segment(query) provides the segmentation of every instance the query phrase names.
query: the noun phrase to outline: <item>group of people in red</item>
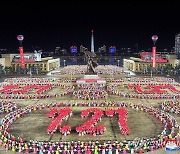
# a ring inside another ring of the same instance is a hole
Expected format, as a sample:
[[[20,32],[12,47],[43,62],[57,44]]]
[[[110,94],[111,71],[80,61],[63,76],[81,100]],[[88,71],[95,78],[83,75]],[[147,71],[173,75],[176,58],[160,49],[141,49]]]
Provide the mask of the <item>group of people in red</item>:
[[[83,118],[87,118],[90,113],[94,113],[93,114],[88,121],[85,122],[81,125],[76,127],[76,132],[81,136],[88,134],[94,136],[102,134],[106,131],[106,127],[104,125],[100,125],[96,126],[99,121],[101,121],[101,120],[104,115],[104,111],[98,108],[87,108],[89,109],[82,110],[81,113],[81,117]],[[72,114],[72,110],[69,108],[58,109],[56,108],[51,108],[49,112],[46,114],[48,118],[53,118],[47,129],[48,134],[54,134],[54,132],[58,129],[62,134],[66,136],[66,135],[70,134],[71,128],[69,125],[61,125],[62,120],[66,119],[67,120]],[[123,135],[125,134],[129,134],[130,132],[130,131],[127,124],[127,113],[128,113],[127,109],[123,108],[120,108],[116,109],[106,109],[105,112],[106,116],[110,117],[112,118],[116,112],[118,115],[118,122],[120,129],[120,130]]]
[[[21,85],[18,81],[18,85],[14,80],[10,79],[9,83],[5,83],[1,85],[3,87],[0,87],[0,99],[39,99],[50,98],[61,97],[68,94],[72,93],[74,90],[74,86],[72,85],[68,86],[64,83],[58,83],[49,84],[40,83],[40,81],[37,83],[33,80],[32,79],[33,83],[32,83],[28,80],[31,83],[24,83],[26,84],[21,83]],[[64,89],[59,91],[61,92],[54,93],[50,91],[52,88],[56,88],[59,87],[63,88]],[[46,82],[48,83],[50,81]],[[47,81],[46,79],[45,81]],[[13,84],[12,82],[13,80]],[[48,90],[48,94],[47,92]]]
[[[71,128],[71,127],[67,125],[61,126],[61,124],[62,120],[66,119],[67,120],[69,116],[73,115],[72,114],[72,110],[69,108],[58,109],[56,108],[51,108],[49,112],[47,113],[47,117],[49,118],[53,118],[53,119],[49,125],[47,129],[48,134],[53,134],[58,128],[59,130],[62,134],[66,136],[66,135],[70,134]]]
[[[108,93],[115,95],[117,95],[121,97],[132,98],[149,99],[179,99],[180,97],[180,90],[179,90],[175,87],[173,85],[165,84],[161,85],[155,84],[146,84],[145,90],[142,89],[142,85],[136,84],[135,83],[129,84],[124,84],[116,82],[117,83],[112,84],[107,86],[107,89]],[[126,85],[128,89],[129,88],[134,89],[137,91],[135,92],[131,92],[127,93],[125,89]],[[170,93],[163,89],[169,89],[173,92]],[[178,85],[177,87],[179,87]],[[122,89],[123,87],[123,91]]]
[[[174,93],[180,93],[180,90],[176,89],[173,85],[167,84],[162,85],[161,83],[161,85],[151,84],[146,85],[142,87],[142,85],[136,84],[128,84],[128,88],[130,89],[134,89],[137,93],[142,93],[146,94],[155,93],[159,93],[161,94],[169,92],[168,91],[163,89],[168,89],[172,91]]]
[[[104,114],[102,110],[98,108],[87,108],[89,109],[82,110],[81,113],[81,117],[83,118],[87,118],[90,113],[94,113],[90,118],[89,120],[85,122],[81,125],[76,127],[76,132],[81,136],[88,134],[95,136],[100,134],[104,134],[103,133],[106,129],[107,128],[103,125],[94,126],[100,121],[101,121],[102,118]]]
[[[24,86],[19,85],[15,84],[13,86],[13,84],[11,85],[5,85],[4,84],[3,89],[0,90],[0,93],[3,94],[26,94],[30,91],[35,90],[33,89],[37,89],[35,92],[35,93],[40,94],[41,94],[48,90],[52,89],[52,85],[48,84],[44,85],[39,85],[35,84],[37,85],[32,84]]]
[[[117,115],[118,113],[118,124],[120,128],[120,130],[123,135],[131,133],[130,132],[130,131],[127,124],[127,116],[128,112],[127,109],[123,108],[120,108],[116,109],[106,109],[105,111],[107,116],[112,118],[116,112]]]

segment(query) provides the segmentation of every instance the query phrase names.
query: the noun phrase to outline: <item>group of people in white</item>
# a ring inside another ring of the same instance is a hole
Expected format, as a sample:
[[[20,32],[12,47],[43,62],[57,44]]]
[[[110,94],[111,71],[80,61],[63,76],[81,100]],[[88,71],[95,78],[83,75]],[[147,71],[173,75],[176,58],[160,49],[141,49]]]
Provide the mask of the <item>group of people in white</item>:
[[[51,74],[56,75],[61,75],[65,74],[74,75],[81,75],[79,74],[84,75],[86,72],[87,74],[87,65],[71,65],[67,66],[63,68],[62,68],[58,71]],[[115,74],[113,75],[118,74],[125,74],[124,69],[120,67],[113,65],[99,65],[95,68],[95,72],[98,74],[110,74],[108,75]]]

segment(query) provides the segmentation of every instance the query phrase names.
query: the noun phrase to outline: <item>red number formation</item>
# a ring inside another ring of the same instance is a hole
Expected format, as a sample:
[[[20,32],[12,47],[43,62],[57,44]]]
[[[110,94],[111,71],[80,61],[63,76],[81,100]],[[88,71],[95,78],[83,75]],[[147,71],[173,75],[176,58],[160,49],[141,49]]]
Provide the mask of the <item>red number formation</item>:
[[[180,90],[177,89],[172,85],[167,84],[169,85],[147,85],[143,88],[148,89],[143,91],[142,88],[142,86],[141,85],[133,84],[129,84],[128,87],[130,89],[134,89],[139,93],[143,93],[147,94],[152,93],[167,93],[167,90],[162,90],[165,89],[169,89],[173,92],[176,93],[180,93]]]
[[[48,84],[44,85],[35,85],[31,84],[33,85],[20,86],[22,85],[6,85],[2,87],[4,88],[0,90],[0,93],[7,94],[12,94],[10,93],[15,94],[25,94],[29,92],[31,90],[35,89],[37,90],[36,93],[40,94],[47,90],[52,89],[52,85]]]
[[[91,114],[89,113],[93,113],[88,121],[85,122],[81,125],[76,127],[76,131],[80,137],[84,135],[89,134],[94,136],[103,134],[106,130],[106,128],[104,125],[100,125],[96,126],[98,122],[100,122],[102,118],[104,115],[104,111],[98,108],[89,108],[87,109],[81,111],[81,116],[82,118],[86,118]],[[47,117],[49,118],[53,118],[47,129],[48,134],[52,134],[58,129],[62,134],[66,136],[66,135],[70,134],[71,128],[69,125],[62,125],[61,123],[63,119],[68,119],[68,117],[72,115],[72,111],[70,108],[66,108],[60,109],[53,108],[47,113]],[[123,108],[119,108],[117,109],[107,109],[105,110],[105,114],[106,116],[112,118],[116,113],[118,116],[118,122],[120,130],[120,131],[124,136],[124,134],[128,134],[131,132],[130,131],[127,124],[127,116],[128,112],[127,109]]]
[[[63,119],[66,119],[67,120],[69,116],[73,115],[72,114],[72,110],[70,108],[66,108],[60,109],[53,108],[47,113],[47,117],[50,118],[54,118],[49,125],[47,129],[48,134],[53,134],[58,128],[59,130],[63,135],[67,135],[71,130],[71,127],[68,125],[60,126],[62,125],[60,125]]]

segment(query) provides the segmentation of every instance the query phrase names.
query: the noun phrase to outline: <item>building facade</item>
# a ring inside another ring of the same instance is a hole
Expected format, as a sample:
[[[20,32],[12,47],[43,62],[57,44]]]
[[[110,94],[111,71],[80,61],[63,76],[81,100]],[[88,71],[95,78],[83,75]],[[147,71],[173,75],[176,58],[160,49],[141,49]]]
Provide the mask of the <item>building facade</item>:
[[[127,58],[123,60],[123,67],[134,72],[148,72],[152,67],[152,59],[151,54],[152,56],[151,52],[147,52],[142,54],[146,54],[146,56],[144,55],[140,58],[133,57]],[[170,64],[173,68],[174,68],[180,64],[179,60],[177,59],[177,55],[169,55],[171,54],[163,55],[159,55],[159,57],[157,53],[156,60],[156,69],[159,70],[164,70],[162,69],[166,67],[166,66]],[[165,57],[165,59],[163,58],[161,57]],[[143,56],[144,56],[146,57],[144,58]]]
[[[60,67],[60,60],[59,58],[55,59],[43,59],[42,57],[42,60],[37,62],[27,62],[25,63],[25,67],[29,70],[32,68],[36,67],[40,69],[41,72],[47,72],[51,71]],[[17,70],[21,67],[21,63],[17,62],[12,62],[11,65],[13,71],[16,72],[17,72]]]
[[[60,67],[60,58],[53,59],[55,58],[51,57],[47,57],[45,58],[41,58],[41,60],[35,61],[37,60],[27,59],[25,61],[25,66],[27,70],[31,70],[29,69],[36,67],[42,72],[48,72],[52,70],[56,69]],[[20,67],[21,67],[21,63],[18,58],[17,60],[16,58],[19,57],[19,54],[2,54],[2,58],[3,57],[5,62],[5,66],[10,67],[12,67],[12,71],[15,72],[17,72]],[[33,56],[27,54],[24,56],[29,57],[27,56],[31,57]]]
[[[5,58],[0,58],[0,67],[1,65],[4,69],[5,65]]]
[[[144,72],[142,71],[148,72],[150,67],[151,69],[152,67],[152,63],[148,62],[143,62],[143,61],[131,58],[129,59],[124,59],[123,62],[123,67],[131,71],[136,72]],[[164,64],[164,62],[162,63],[157,63],[156,66],[160,71],[163,67],[167,67],[165,66],[170,63],[166,62]]]

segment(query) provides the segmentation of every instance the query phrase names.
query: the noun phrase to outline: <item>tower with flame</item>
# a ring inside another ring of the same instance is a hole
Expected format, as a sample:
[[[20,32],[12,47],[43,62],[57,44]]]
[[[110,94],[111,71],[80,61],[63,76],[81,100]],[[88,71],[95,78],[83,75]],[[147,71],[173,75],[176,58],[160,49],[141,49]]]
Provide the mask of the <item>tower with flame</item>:
[[[92,28],[91,35],[91,52],[94,52],[94,39],[93,32],[94,32]]]

